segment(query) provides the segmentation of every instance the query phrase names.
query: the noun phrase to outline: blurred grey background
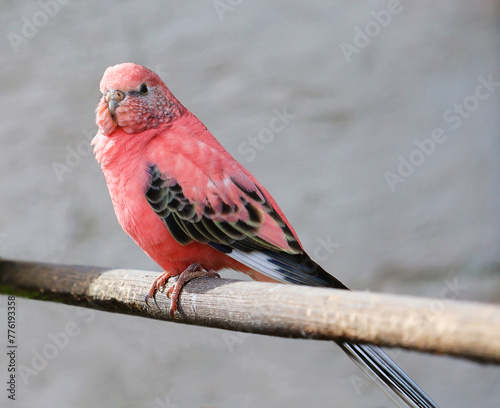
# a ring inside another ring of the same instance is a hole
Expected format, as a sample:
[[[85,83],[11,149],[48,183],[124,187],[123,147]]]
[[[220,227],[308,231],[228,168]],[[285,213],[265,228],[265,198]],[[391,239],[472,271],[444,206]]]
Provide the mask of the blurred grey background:
[[[333,274],[354,289],[489,302],[500,302],[500,140],[499,3],[495,1],[275,1],[216,0],[212,1],[86,2],[45,0],[26,2],[3,0],[0,15],[0,196],[0,256],[7,258],[154,270],[160,270],[121,230],[115,218],[104,180],[87,144],[95,132],[94,110],[99,97],[98,84],[106,66],[132,61],[156,70],[175,95],[206,124],[223,145],[268,188],[293,224],[308,252]],[[62,305],[18,299],[18,363],[24,374],[18,378],[17,402],[9,402],[6,391],[0,392],[0,406],[39,407],[145,407],[149,408],[220,407],[392,407],[390,401],[331,343],[279,339],[231,333],[86,310]],[[391,350],[390,355],[443,407],[496,407],[500,404],[500,368],[449,358]],[[284,110],[291,115],[280,132],[265,132],[274,116]],[[6,296],[0,296],[0,328],[6,333]],[[5,351],[0,352],[0,381],[7,381]],[[436,314],[442,306],[438,301],[428,307]],[[65,337],[68,325],[77,329]]]

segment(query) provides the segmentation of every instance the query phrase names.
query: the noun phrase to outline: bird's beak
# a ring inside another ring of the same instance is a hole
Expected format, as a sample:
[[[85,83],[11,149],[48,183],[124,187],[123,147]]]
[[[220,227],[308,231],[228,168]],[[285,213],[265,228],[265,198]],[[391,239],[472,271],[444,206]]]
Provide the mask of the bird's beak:
[[[120,103],[125,97],[125,93],[121,91],[117,90],[111,90],[106,92],[105,97],[112,120],[115,125],[117,125],[117,120],[116,116],[115,111],[118,107]]]

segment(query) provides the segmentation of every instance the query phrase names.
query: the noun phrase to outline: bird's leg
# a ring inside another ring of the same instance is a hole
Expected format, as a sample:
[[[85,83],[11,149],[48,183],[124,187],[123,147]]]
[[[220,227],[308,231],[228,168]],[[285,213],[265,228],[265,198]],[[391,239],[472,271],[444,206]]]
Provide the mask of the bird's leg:
[[[171,300],[170,313],[173,318],[175,318],[175,313],[178,307],[177,303],[182,287],[191,280],[201,277],[220,277],[214,270],[206,270],[196,263],[193,263],[180,274],[176,283],[167,290],[167,295]],[[165,272],[156,278],[146,298],[146,303],[151,296],[156,302],[155,296],[156,292],[163,289],[167,281],[172,275],[172,274]]]
[[[167,296],[171,299],[170,313],[173,318],[175,318],[175,313],[177,310],[177,304],[181,289],[185,284],[194,279],[202,277],[213,277],[220,278],[219,274],[212,270],[206,270],[199,265],[200,264],[193,263],[180,274],[178,279],[175,285],[171,286],[167,292]]]

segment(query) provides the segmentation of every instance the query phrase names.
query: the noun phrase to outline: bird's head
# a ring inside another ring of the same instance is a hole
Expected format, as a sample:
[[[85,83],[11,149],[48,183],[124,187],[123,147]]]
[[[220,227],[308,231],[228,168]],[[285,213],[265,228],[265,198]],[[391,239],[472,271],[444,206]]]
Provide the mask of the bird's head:
[[[107,68],[100,83],[101,97],[96,110],[96,122],[101,133],[110,137],[118,127],[128,133],[137,133],[165,125],[181,115],[185,109],[169,90],[157,74],[145,67],[130,63],[124,63]]]

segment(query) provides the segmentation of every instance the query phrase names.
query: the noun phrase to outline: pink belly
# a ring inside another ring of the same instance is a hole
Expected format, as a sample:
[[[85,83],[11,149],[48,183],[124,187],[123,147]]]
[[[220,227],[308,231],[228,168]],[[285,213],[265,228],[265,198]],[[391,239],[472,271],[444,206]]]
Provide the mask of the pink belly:
[[[173,238],[165,224],[150,207],[143,192],[133,203],[123,195],[113,196],[113,203],[118,220],[121,226],[148,255],[165,270],[175,275],[180,274],[191,264],[197,263],[206,269],[219,270],[225,268],[230,268],[248,273],[252,270],[208,245],[195,242],[187,245],[181,245]]]

